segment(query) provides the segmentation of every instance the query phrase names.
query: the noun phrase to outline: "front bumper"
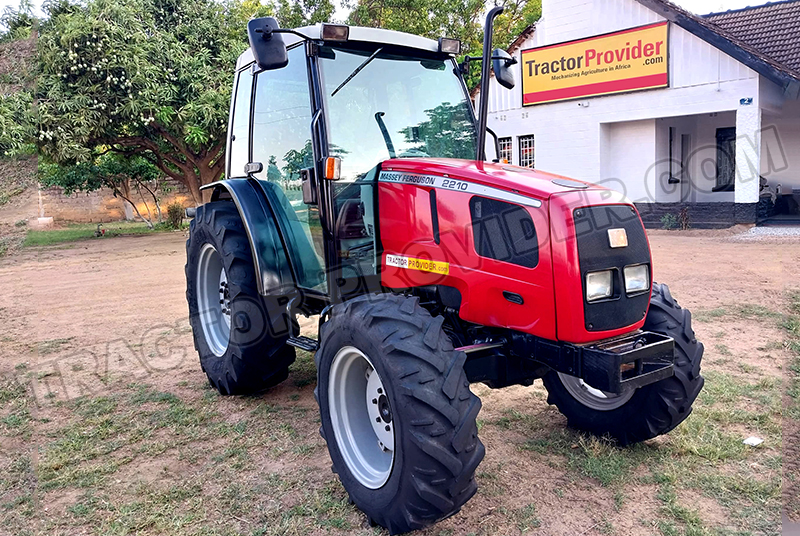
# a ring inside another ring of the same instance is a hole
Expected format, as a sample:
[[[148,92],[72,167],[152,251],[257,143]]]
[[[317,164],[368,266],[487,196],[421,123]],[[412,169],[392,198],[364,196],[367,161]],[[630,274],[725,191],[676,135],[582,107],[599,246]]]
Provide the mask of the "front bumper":
[[[598,342],[580,345],[550,341],[530,336],[521,335],[513,340],[514,352],[529,359],[544,364],[557,371],[581,378],[592,387],[611,393],[618,394],[657,382],[673,375],[675,353],[673,339],[657,333],[644,331],[636,331],[631,333]]]

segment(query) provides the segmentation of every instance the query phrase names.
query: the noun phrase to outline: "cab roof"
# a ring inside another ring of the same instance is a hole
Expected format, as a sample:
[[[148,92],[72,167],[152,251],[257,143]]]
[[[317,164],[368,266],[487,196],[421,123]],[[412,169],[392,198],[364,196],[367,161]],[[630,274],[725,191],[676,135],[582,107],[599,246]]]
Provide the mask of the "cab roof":
[[[383,29],[354,26],[349,26],[349,35],[348,42],[366,42],[390,45],[397,45],[424,51],[435,52],[439,50],[438,42],[431,39],[398,31]],[[293,29],[313,40],[320,39],[322,24],[318,24]],[[236,66],[236,71],[254,62],[254,56],[249,46],[238,58]],[[287,47],[291,46],[299,42],[301,38],[292,34],[281,34]]]

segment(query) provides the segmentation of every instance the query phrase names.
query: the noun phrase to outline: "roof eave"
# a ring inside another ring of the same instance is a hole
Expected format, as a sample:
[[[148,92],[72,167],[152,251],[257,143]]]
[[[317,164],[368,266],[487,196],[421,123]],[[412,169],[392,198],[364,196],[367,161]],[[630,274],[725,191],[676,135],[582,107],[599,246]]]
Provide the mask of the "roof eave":
[[[717,32],[710,29],[697,20],[694,16],[688,15],[660,0],[636,0],[641,4],[650,9],[671,22],[676,24],[749,67],[769,80],[780,86],[789,98],[798,98],[800,94],[800,79],[778,68]]]

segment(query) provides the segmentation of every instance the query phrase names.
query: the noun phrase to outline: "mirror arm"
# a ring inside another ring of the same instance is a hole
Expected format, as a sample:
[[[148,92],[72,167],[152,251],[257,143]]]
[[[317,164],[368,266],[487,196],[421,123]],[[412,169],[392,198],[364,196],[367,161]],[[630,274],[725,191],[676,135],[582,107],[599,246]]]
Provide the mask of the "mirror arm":
[[[493,54],[491,50],[493,26],[494,19],[504,11],[503,6],[496,6],[489,11],[486,18],[484,30],[483,56],[480,85],[480,102],[478,116],[478,133],[476,152],[476,160],[480,161],[485,160],[485,145],[487,121],[489,99],[488,98],[491,61],[490,59]]]
[[[303,34],[292,29],[277,29],[272,31],[274,32],[272,33],[282,33],[291,34],[295,35],[299,37],[304,41],[311,41],[311,38]]]
[[[254,31],[257,33],[262,34],[262,39],[266,40],[270,40],[273,34],[291,34],[295,35],[299,37],[306,42],[312,40],[307,36],[292,29],[282,29],[284,28],[273,29],[266,25],[265,28],[259,28]]]
[[[495,163],[499,163],[500,161],[500,152],[499,139],[497,135],[492,129],[487,126],[486,131],[493,136],[496,153],[496,158],[492,161]]]

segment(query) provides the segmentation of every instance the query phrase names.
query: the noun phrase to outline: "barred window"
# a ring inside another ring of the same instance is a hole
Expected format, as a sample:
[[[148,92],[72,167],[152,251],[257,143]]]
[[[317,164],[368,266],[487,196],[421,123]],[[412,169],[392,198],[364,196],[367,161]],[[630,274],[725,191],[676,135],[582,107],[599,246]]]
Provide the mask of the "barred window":
[[[509,163],[512,163],[512,138],[510,137],[498,138],[499,149],[499,153],[498,158],[502,161],[504,160]]]
[[[519,160],[520,158],[519,165],[523,167],[529,167],[533,168],[535,164],[534,153],[534,135],[519,136],[519,147],[520,151]]]

